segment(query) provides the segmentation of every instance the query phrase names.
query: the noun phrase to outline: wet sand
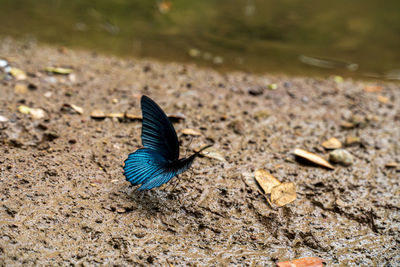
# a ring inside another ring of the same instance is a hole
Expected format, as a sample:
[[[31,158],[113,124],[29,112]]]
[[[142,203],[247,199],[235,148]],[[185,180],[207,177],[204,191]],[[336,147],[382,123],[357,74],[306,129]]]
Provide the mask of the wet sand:
[[[0,41],[0,58],[27,72],[27,80],[18,81],[14,78],[0,81],[0,115],[9,120],[0,124],[0,189],[1,193],[0,256],[1,265],[123,265],[226,266],[230,265],[271,266],[276,262],[310,256],[325,258],[328,266],[398,266],[400,259],[400,168],[384,166],[391,162],[400,163],[400,84],[371,81],[354,81],[348,78],[338,84],[333,78],[288,77],[283,75],[255,75],[243,73],[222,74],[215,71],[177,63],[162,63],[150,60],[123,59],[87,52],[18,43],[5,39]],[[141,121],[112,119],[94,120],[89,117],[92,110],[99,109],[107,113],[141,114],[139,100],[142,93],[150,96],[168,113],[182,113],[186,119],[174,122],[181,144],[181,156],[188,155],[197,147],[213,142],[226,161],[203,157],[196,160],[191,169],[161,188],[139,193],[124,179],[122,166],[129,153],[140,147]],[[344,143],[347,136],[359,137],[362,142],[344,147],[354,156],[354,163],[348,167],[337,165],[331,170],[297,161],[292,153],[295,148],[302,148],[325,157],[330,153],[320,145],[324,141],[334,136]],[[283,208],[271,207],[254,180],[254,170],[265,168],[281,181],[296,183],[297,199]],[[44,109],[45,117],[38,120],[17,110],[20,105]],[[53,75],[42,70],[49,66],[71,67],[74,73],[69,75]],[[193,138],[179,133],[184,127],[201,131],[201,136]],[[366,85],[382,86],[381,92],[365,92]],[[28,85],[26,92],[14,89],[16,84]],[[70,104],[83,107],[83,114],[77,113]],[[269,90],[271,84],[277,84],[277,90]]]

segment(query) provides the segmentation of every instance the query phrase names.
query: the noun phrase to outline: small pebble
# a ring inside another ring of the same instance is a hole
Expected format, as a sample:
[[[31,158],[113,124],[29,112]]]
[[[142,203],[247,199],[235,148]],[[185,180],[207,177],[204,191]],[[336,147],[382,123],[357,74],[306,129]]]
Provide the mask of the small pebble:
[[[8,120],[9,119],[5,117],[0,115],[0,122],[7,122]]]
[[[360,137],[352,136],[348,136],[347,135],[346,140],[345,142],[346,146],[350,146],[354,144],[359,144],[361,141]]]
[[[329,160],[332,162],[340,164],[346,166],[353,164],[353,156],[347,150],[343,149],[337,149],[329,153]]]

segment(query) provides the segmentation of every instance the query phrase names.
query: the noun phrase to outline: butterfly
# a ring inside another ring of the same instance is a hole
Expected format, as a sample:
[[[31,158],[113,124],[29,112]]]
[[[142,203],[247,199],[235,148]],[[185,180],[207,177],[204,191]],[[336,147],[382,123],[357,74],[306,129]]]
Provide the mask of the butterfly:
[[[185,158],[179,159],[179,144],[176,132],[173,126],[164,112],[154,101],[143,94],[141,98],[142,119],[142,130],[141,137],[143,147],[130,154],[125,161],[124,170],[124,174],[127,180],[133,185],[141,185],[137,191],[148,190],[161,186],[188,169],[201,151],[211,146],[209,145],[192,155]]]

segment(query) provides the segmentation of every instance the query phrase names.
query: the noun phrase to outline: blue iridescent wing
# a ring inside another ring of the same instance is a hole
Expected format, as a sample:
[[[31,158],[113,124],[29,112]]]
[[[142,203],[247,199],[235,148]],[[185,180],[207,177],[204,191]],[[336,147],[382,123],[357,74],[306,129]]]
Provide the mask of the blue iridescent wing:
[[[175,171],[167,170],[160,170],[160,171],[154,174],[152,178],[153,179],[149,179],[143,184],[141,186],[138,190],[139,191],[150,189],[157,187],[159,187],[170,180],[175,176],[176,176],[176,172]]]
[[[151,189],[155,187],[158,187],[167,182],[171,179],[177,174],[174,170],[170,170],[166,168],[167,160],[160,154],[156,151],[151,149],[143,148],[144,149],[139,149],[133,153],[131,153],[125,161],[124,170],[124,174],[127,181],[131,182],[132,185],[136,185],[143,184],[138,190]]]
[[[150,149],[154,150],[158,152],[166,159],[171,161],[179,159],[179,145],[177,135],[175,130],[173,126],[166,115],[158,105],[152,100],[148,96],[143,95],[141,99],[141,104],[143,120],[142,125],[142,132],[141,137],[143,146]]]

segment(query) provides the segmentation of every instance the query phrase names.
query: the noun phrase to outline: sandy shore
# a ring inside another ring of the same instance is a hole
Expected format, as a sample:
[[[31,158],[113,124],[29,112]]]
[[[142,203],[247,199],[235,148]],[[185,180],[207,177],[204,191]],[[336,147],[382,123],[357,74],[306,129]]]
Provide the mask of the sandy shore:
[[[400,165],[386,166],[392,162],[400,163],[400,84],[378,82],[305,78],[237,73],[222,74],[190,65],[130,59],[126,60],[87,52],[32,45],[23,45],[4,39],[0,43],[0,59],[6,59],[10,65],[26,72],[26,79],[18,80],[1,72],[0,93],[0,162],[1,221],[0,228],[0,261],[2,265],[145,265],[152,264],[182,266],[272,265],[276,262],[310,256],[325,258],[329,266],[396,266],[400,260]],[[168,113],[182,113],[186,118],[174,123],[181,143],[181,155],[190,154],[195,147],[215,141],[214,148],[224,157],[225,161],[204,157],[197,159],[192,168],[169,186],[138,194],[123,176],[122,165],[128,154],[141,145],[140,136],[141,122],[115,119],[94,120],[89,117],[92,110],[100,109],[106,113],[125,113],[140,115],[139,97],[143,94],[149,95]],[[295,148],[302,148],[327,158],[328,152],[320,143],[334,136],[344,143],[347,137],[357,137],[361,141],[345,147],[355,159],[351,166],[337,165],[331,170],[296,161],[292,153]],[[271,207],[254,180],[254,170],[265,168],[281,181],[295,183],[298,199],[283,207]],[[43,71],[48,66],[67,67],[74,71],[68,75],[56,75]],[[21,113],[18,109],[21,105],[44,110],[41,117]],[[192,138],[178,133],[185,128],[191,128],[201,132],[201,136]]]

